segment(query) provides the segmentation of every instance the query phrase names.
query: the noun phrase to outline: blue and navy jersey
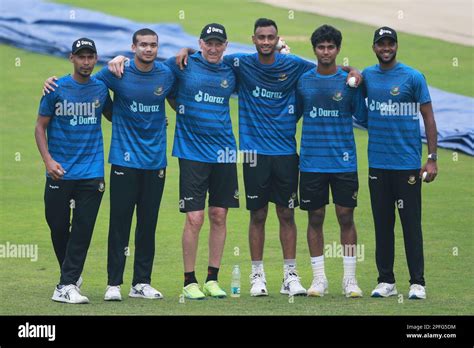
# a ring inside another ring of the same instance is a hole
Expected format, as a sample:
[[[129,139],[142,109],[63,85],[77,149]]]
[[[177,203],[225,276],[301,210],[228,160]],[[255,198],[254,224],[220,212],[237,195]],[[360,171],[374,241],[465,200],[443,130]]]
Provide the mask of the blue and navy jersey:
[[[383,169],[404,170],[421,168],[421,154],[422,148],[419,121],[419,105],[431,102],[430,96],[425,78],[420,72],[399,62],[394,67],[388,70],[383,70],[377,65],[364,69],[363,73],[368,101],[368,126],[369,142],[368,149],[369,167]]]
[[[74,80],[70,74],[61,78],[56,82],[59,87],[54,91],[42,97],[38,114],[43,117],[51,117],[47,130],[48,149],[51,157],[63,167],[66,172],[62,180],[77,180],[104,177],[104,164],[103,141],[101,127],[101,114],[104,109],[110,109],[112,105],[108,90],[104,83],[92,77],[87,83],[80,83]]]
[[[232,124],[230,114],[229,99],[236,88],[236,76],[228,65],[222,63],[212,64],[206,61],[199,51],[189,57],[187,67],[181,71],[176,64],[174,56],[165,62],[175,74],[177,85],[176,98],[176,125],[173,149],[172,155],[179,158],[209,163],[228,162],[230,154],[236,154],[236,143],[232,128]]]
[[[296,101],[295,92],[297,80],[303,73],[315,67],[315,64],[293,55],[285,55],[277,53],[273,64],[266,65],[259,62],[257,53],[253,54],[235,54],[224,56],[224,62],[233,68],[239,82],[239,122],[240,150],[256,151],[260,154],[267,155],[290,155],[296,153],[296,143],[295,136],[297,119],[296,112]]]
[[[300,154],[300,172],[321,172],[330,173],[353,172],[357,171],[357,164],[356,149],[353,132],[353,116],[363,123],[367,118],[367,110],[362,88],[352,88],[345,84],[348,73],[339,68],[334,75],[320,75],[315,68],[302,75],[297,84],[297,93],[298,113],[302,112],[303,120]]]
[[[175,79],[170,69],[163,63],[155,62],[153,69],[148,72],[143,72],[137,69],[133,60],[125,67],[122,78],[117,78],[105,67],[99,72],[95,76],[106,84],[114,93],[112,125],[112,136],[109,157],[109,163],[132,168],[154,170],[163,168],[167,166],[166,151],[166,126],[165,103],[166,96],[171,92]]]

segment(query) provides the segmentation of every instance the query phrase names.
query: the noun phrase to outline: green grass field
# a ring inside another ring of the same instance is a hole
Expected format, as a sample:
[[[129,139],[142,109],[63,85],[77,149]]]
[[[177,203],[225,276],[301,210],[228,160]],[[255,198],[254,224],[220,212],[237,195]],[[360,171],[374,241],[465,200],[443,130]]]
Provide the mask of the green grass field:
[[[427,301],[410,301],[406,299],[409,285],[400,223],[396,228],[396,254],[395,269],[398,287],[403,296],[383,300],[369,298],[369,293],[376,284],[377,273],[374,258],[374,235],[367,182],[366,132],[355,130],[359,157],[359,206],[355,213],[359,244],[364,245],[364,259],[359,262],[357,270],[359,283],[366,296],[361,299],[345,299],[341,294],[342,258],[326,258],[326,269],[331,293],[323,298],[289,298],[278,293],[282,275],[282,257],[276,215],[273,207],[268,217],[264,260],[270,294],[269,298],[252,298],[248,295],[250,260],[247,237],[248,213],[242,200],[242,208],[229,211],[228,234],[219,280],[229,290],[232,265],[239,264],[242,270],[242,297],[180,303],[182,276],[181,236],[184,218],[178,211],[178,168],[176,158],[169,157],[166,188],[163,197],[156,236],[156,253],[152,282],[166,297],[161,302],[126,298],[120,303],[107,303],[102,300],[106,284],[106,260],[109,206],[109,194],[105,193],[85,267],[83,292],[91,301],[90,305],[76,306],[53,303],[50,298],[59,276],[59,268],[53,252],[43,209],[44,167],[36,147],[33,135],[42,82],[47,76],[69,74],[73,68],[67,60],[35,54],[7,46],[0,46],[0,55],[2,63],[0,93],[1,138],[0,243],[37,244],[39,248],[38,262],[32,262],[28,259],[0,258],[0,314],[7,315],[143,315],[398,315],[473,314],[473,239],[474,207],[472,178],[474,161],[471,157],[440,149],[439,176],[435,183],[423,186],[423,219],[427,289]],[[288,11],[252,2],[232,0],[214,2],[210,0],[170,2],[146,0],[116,3],[102,0],[64,2],[144,22],[180,22],[188,32],[196,35],[204,24],[215,21],[225,23],[230,40],[249,44],[255,18],[263,16],[276,19],[281,35],[285,37],[296,54],[312,57],[308,38],[315,27],[327,22],[340,28],[344,36],[341,58],[348,57],[351,65],[361,68],[376,63],[370,45],[374,28],[337,19],[296,12],[294,20],[288,19]],[[423,71],[431,86],[474,97],[472,48],[401,33],[399,60]],[[298,266],[304,285],[309,286],[311,282],[311,271],[306,240],[306,215],[297,209],[298,241]],[[198,280],[203,281],[206,275],[208,223],[202,229],[196,271]],[[333,206],[329,206],[325,227],[325,240],[328,245],[340,239]],[[131,247],[131,256],[128,260],[122,294],[127,295],[130,286],[134,252]],[[168,154],[170,154],[174,128],[174,114],[169,110]],[[104,121],[103,133],[107,154],[110,141],[111,126]],[[232,100],[232,115],[237,135],[237,104]],[[178,10],[185,10],[185,20],[178,20]],[[452,67],[452,57],[459,57],[459,67]],[[239,166],[240,187],[243,192],[242,172]],[[15,67],[16,58],[21,58],[21,66]],[[130,246],[134,246],[132,231]]]

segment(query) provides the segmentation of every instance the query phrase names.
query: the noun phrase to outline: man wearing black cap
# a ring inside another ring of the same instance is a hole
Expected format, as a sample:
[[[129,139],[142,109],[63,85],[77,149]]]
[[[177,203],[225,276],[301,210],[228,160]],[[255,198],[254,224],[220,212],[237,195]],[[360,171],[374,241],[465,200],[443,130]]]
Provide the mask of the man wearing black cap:
[[[366,68],[363,72],[368,100],[368,125],[369,143],[368,147],[369,165],[369,184],[376,237],[376,261],[379,274],[377,287],[372,291],[372,297],[387,297],[397,294],[393,270],[394,258],[394,244],[395,204],[398,209],[403,230],[406,254],[410,277],[409,299],[426,299],[421,219],[421,181],[430,182],[434,180],[437,174],[437,131],[428,88],[423,74],[414,69],[396,61],[396,56],[398,45],[397,33],[390,27],[381,27],[374,32],[373,49],[380,64]],[[421,167],[422,150],[419,121],[419,111],[423,117],[428,145],[428,154],[426,163]]]
[[[74,67],[73,74],[62,77],[57,82],[56,90],[42,97],[35,130],[36,143],[46,166],[45,207],[46,220],[50,228],[53,245],[61,270],[60,280],[54,291],[52,299],[57,302],[74,303],[88,303],[89,299],[81,294],[79,288],[82,282],[81,273],[83,268],[105,186],[104,179],[104,159],[101,126],[101,116],[102,112],[110,121],[112,105],[108,90],[104,83],[90,76],[98,59],[94,40],[82,38],[73,42],[70,56],[70,60]]]
[[[239,207],[237,170],[235,155],[237,151],[230,115],[229,99],[236,88],[236,78],[231,68],[222,62],[222,57],[227,45],[227,36],[224,26],[217,23],[210,23],[202,29],[199,41],[200,51],[190,56],[186,70],[180,70],[175,63],[174,57],[167,61],[168,66],[173,70],[178,82],[176,97],[176,128],[172,155],[179,158],[180,172],[180,180],[179,207],[181,212],[186,213],[186,217],[182,240],[184,267],[184,282],[183,295],[190,299],[202,299],[206,295],[214,297],[225,297],[226,293],[218,284],[218,274],[226,236],[226,220],[228,208]],[[209,243],[209,255],[207,277],[201,292],[195,273],[195,267],[199,233],[204,222],[206,193],[209,192],[209,208],[208,212],[210,224]],[[234,153],[232,159],[225,155]]]
[[[199,40],[200,52],[196,52],[189,57],[188,65],[185,70],[180,70],[175,63],[175,57],[170,58],[166,62],[173,72],[177,80],[177,90],[168,100],[177,113],[176,127],[172,155],[179,158],[180,172],[179,210],[187,214],[182,239],[184,267],[184,280],[183,295],[188,299],[197,300],[204,299],[206,295],[219,298],[226,297],[226,292],[218,285],[218,274],[226,236],[226,220],[228,208],[239,207],[236,161],[237,149],[230,116],[229,99],[236,87],[236,78],[231,68],[222,63],[222,57],[227,45],[226,29],[219,23],[210,23],[202,29]],[[195,267],[199,233],[204,222],[204,214],[206,195],[209,190],[209,218],[210,222],[208,274],[203,289],[199,287],[195,272]],[[120,75],[125,57],[119,56],[109,63],[110,70]]]

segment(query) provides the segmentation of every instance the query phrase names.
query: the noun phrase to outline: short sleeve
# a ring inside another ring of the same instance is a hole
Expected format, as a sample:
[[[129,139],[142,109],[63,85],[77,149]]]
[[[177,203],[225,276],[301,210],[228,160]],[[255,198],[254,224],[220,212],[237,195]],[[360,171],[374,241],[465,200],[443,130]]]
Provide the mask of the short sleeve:
[[[55,112],[55,103],[57,95],[56,96],[56,91],[53,91],[48,94],[44,95],[41,99],[39,108],[38,115],[46,117],[50,117],[54,116]]]
[[[173,83],[167,96],[167,98],[174,99],[176,99],[178,94],[178,84],[176,80]]]
[[[112,111],[113,109],[113,102],[108,91],[107,92],[106,100],[104,105],[103,112],[104,113],[108,111]]]
[[[414,95],[416,100],[419,104],[423,104],[431,102],[431,99],[426,80],[423,74],[419,72],[417,72],[413,75],[413,79]]]
[[[357,87],[352,99],[351,109],[352,115],[356,118],[357,122],[367,128],[368,112],[364,94],[364,88],[363,84]]]
[[[238,69],[240,65],[240,61],[243,57],[248,55],[249,54],[241,53],[236,53],[232,54],[226,55],[223,57],[223,63],[231,67],[234,71],[238,70]]]
[[[114,88],[116,77],[109,71],[107,66],[104,66],[99,72],[94,75],[95,78],[103,82],[109,89],[113,90]]]
[[[301,78],[300,78],[297,83],[296,94],[296,112],[297,120],[298,120],[303,116],[304,108],[304,100],[301,91],[302,91],[302,87]]]
[[[177,76],[177,75],[180,71],[180,70],[176,63],[176,58],[174,55],[163,62],[171,71],[173,74],[173,75]]]
[[[295,55],[290,55],[294,61],[298,64],[298,70],[300,75],[310,70],[315,68],[317,66],[316,64],[312,62]]]

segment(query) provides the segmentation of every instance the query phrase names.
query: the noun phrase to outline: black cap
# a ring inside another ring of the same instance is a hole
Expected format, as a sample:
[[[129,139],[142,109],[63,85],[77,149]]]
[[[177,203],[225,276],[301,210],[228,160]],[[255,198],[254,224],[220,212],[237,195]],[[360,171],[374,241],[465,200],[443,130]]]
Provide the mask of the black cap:
[[[95,53],[97,53],[97,52],[94,41],[90,39],[86,38],[82,38],[75,40],[72,46],[71,54],[75,54],[79,51],[86,48],[91,50]]]
[[[227,41],[227,37],[225,29],[223,25],[215,23],[212,23],[207,25],[203,28],[201,32],[200,39],[207,41],[211,39],[216,39],[223,42]]]
[[[380,28],[375,31],[374,36],[373,42],[374,44],[380,40],[381,39],[386,37],[391,38],[396,42],[397,42],[397,34],[395,30],[391,28],[385,26]]]

